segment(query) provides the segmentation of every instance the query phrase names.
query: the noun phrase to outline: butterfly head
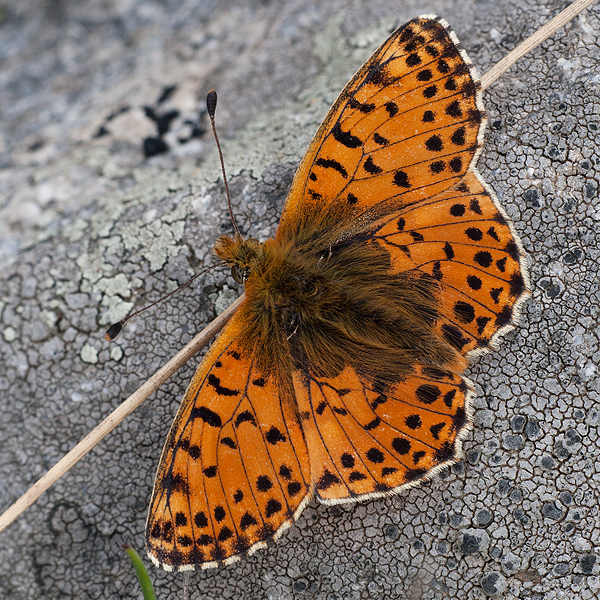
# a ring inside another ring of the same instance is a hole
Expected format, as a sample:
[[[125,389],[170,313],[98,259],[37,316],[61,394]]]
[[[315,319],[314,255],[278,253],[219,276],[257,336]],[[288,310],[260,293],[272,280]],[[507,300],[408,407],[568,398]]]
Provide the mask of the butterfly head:
[[[241,284],[245,283],[255,262],[261,246],[261,242],[253,238],[245,239],[238,235],[234,237],[224,235],[219,238],[215,244],[214,249],[214,253],[231,267],[231,274],[235,281]]]

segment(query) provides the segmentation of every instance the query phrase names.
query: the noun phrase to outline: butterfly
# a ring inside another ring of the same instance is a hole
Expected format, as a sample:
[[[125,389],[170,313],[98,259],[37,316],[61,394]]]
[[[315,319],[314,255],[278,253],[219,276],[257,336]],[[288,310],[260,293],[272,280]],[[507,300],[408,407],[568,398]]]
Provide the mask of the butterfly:
[[[524,252],[510,221],[474,167],[482,145],[485,118],[479,81],[457,38],[443,18],[422,16],[395,30],[345,87],[318,130],[296,172],[275,237],[262,242],[237,235],[219,238],[213,252],[229,266],[234,278],[245,285],[245,299],[201,363],[190,384],[167,439],[159,464],[147,523],[146,544],[151,560],[168,571],[227,564],[264,546],[288,528],[314,496],[326,504],[366,500],[398,493],[461,458],[461,440],[469,428],[472,385],[463,375],[469,356],[492,349],[500,336],[510,329],[528,292]]]

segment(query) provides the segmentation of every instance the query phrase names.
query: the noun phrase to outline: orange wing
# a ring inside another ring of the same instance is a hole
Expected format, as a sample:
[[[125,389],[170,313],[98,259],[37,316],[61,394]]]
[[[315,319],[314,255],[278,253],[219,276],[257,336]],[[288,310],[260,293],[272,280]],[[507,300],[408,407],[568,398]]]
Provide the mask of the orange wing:
[[[455,372],[417,364],[410,373],[400,376],[396,383],[365,379],[356,372],[362,365],[348,365],[335,377],[325,378],[317,376],[308,365],[293,374],[296,397],[301,414],[312,468],[312,477],[319,499],[327,504],[396,493],[461,457],[461,439],[469,427],[469,400],[473,390],[468,380]],[[511,326],[528,291],[525,258],[519,241],[504,213],[474,169],[468,172],[459,186],[392,214],[348,242],[378,244],[389,253],[391,274],[420,272],[437,283],[438,316],[433,327],[439,336],[462,353],[486,350]]]
[[[417,364],[412,373],[390,386],[365,381],[349,365],[335,378],[321,378],[308,370],[294,373],[294,382],[299,408],[306,417],[303,424],[307,440],[316,491],[321,502],[333,503],[371,498],[396,493],[425,477],[429,477],[445,464],[456,460],[460,454],[461,440],[469,425],[468,399],[472,392],[469,383],[457,375]]]
[[[310,470],[306,446],[292,399],[284,396],[281,385],[272,380],[267,380],[255,369],[256,355],[245,356],[238,340],[244,311],[240,308],[202,362],[187,391],[163,450],[157,474],[146,530],[147,551],[154,563],[167,570],[187,570],[199,565],[204,568],[235,561],[242,552],[252,553],[288,527],[310,497]]]
[[[425,273],[439,282],[438,300],[440,317],[435,327],[439,334],[462,353],[485,350],[493,346],[496,338],[512,327],[520,306],[528,294],[528,280],[525,257],[521,244],[508,219],[491,192],[482,182],[478,173],[472,168],[458,187],[387,217],[378,223],[369,234],[368,243],[378,243],[390,253],[392,271],[396,273],[415,270]]]
[[[353,221],[366,211],[381,215],[444,191],[459,182],[475,159],[482,140],[485,115],[480,97],[481,86],[465,53],[460,48],[457,38],[443,19],[420,17],[397,29],[355,75],[340,95],[314,137],[296,174],[284,209],[277,236],[295,236],[303,225],[315,223],[315,215],[334,205],[347,208],[346,221]]]

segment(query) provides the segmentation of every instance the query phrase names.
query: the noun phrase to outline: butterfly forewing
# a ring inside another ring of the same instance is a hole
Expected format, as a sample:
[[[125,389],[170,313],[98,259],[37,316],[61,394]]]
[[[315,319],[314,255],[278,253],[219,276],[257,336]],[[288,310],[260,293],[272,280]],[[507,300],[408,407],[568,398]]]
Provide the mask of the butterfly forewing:
[[[255,367],[258,349],[249,354],[239,342],[240,325],[238,312],[213,346],[192,380],[165,446],[158,470],[147,526],[147,546],[151,558],[165,569],[183,570],[198,565],[205,567],[230,561],[244,552],[251,552],[263,545],[289,524],[303,504],[310,488],[310,471],[306,447],[293,400],[284,396],[280,382],[263,376]]]
[[[281,237],[293,230],[299,220],[314,218],[315,211],[325,210],[332,205],[346,205],[348,217],[354,219],[365,211],[382,214],[432,196],[458,183],[474,160],[481,143],[485,116],[480,98],[480,85],[465,53],[460,50],[455,36],[443,20],[420,17],[410,22],[396,31],[358,72],[342,92],[314,138],[296,174],[284,210],[278,233]]]
[[[299,407],[308,417],[304,422],[316,492],[322,502],[333,503],[397,493],[404,487],[430,475],[446,463],[454,460],[460,452],[460,440],[468,427],[467,400],[471,392],[467,382],[455,374],[415,365],[413,372],[391,385],[382,386],[380,382],[364,380],[349,366],[335,378],[318,377],[308,369],[295,373],[294,382]]]

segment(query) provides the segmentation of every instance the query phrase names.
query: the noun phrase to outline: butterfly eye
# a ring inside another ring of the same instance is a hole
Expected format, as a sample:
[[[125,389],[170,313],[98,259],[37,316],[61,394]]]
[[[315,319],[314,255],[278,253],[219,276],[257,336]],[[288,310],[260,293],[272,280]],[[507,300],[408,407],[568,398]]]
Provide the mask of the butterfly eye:
[[[243,268],[237,265],[231,266],[231,274],[234,279],[237,283],[244,284],[248,277],[248,269]]]

